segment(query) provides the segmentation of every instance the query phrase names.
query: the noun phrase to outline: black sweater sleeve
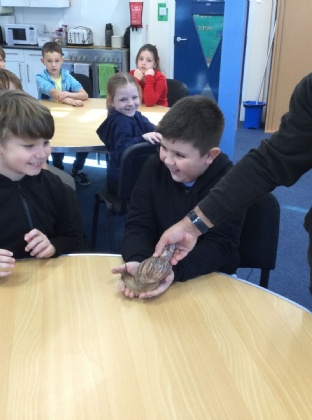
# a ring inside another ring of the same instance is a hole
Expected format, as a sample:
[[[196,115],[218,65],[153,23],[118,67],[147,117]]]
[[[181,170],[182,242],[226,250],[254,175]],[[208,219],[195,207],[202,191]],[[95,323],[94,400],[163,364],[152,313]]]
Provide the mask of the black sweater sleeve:
[[[306,172],[311,169],[312,163],[312,74],[308,74],[296,87],[290,101],[289,112],[282,117],[279,130],[273,134],[269,140],[263,140],[258,149],[253,149],[238,162],[232,170],[211,190],[210,194],[199,203],[199,207],[208,218],[216,225],[230,217],[232,213],[248,206],[278,186],[291,186]]]

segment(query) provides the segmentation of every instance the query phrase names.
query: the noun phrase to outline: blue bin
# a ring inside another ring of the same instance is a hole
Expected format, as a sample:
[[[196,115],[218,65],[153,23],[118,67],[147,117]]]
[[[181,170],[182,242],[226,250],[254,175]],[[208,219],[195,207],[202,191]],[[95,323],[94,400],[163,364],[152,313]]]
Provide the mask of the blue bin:
[[[245,113],[244,128],[248,128],[259,129],[261,124],[262,109],[265,104],[264,102],[256,101],[244,101],[243,104],[245,108]]]

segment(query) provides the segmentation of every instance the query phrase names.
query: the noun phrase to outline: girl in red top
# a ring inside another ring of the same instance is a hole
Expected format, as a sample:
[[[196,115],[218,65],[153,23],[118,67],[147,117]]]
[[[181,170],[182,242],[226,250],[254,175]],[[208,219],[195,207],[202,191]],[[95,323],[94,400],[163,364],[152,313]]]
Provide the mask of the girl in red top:
[[[136,63],[137,69],[129,71],[135,78],[137,82],[141,87],[142,91],[143,101],[147,107],[157,105],[168,106],[167,93],[168,91],[166,77],[159,69],[159,58],[157,48],[150,44],[145,44],[140,48],[136,57]]]

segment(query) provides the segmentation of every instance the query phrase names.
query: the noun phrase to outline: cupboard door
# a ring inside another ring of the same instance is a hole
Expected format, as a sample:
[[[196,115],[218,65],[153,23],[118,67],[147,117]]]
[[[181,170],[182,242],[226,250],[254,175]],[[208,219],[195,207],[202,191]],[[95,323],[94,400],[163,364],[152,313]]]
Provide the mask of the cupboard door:
[[[11,62],[7,60],[6,63],[6,69],[11,71],[12,72],[20,79],[23,86],[23,88],[26,92],[27,85],[26,87],[27,83],[26,81],[27,79],[25,73],[25,69],[24,64],[20,62],[12,61]]]
[[[36,73],[40,73],[44,70],[45,66],[41,63],[40,59],[42,55],[41,51],[37,50],[33,50],[29,51],[24,51],[25,66],[26,78],[27,79],[26,84],[26,89],[27,93],[28,93],[38,99],[38,95],[36,81]]]
[[[30,6],[31,7],[39,7],[50,8],[65,7],[69,7],[70,5],[70,1],[68,0],[29,0]]]
[[[29,4],[29,0],[1,0],[1,6],[21,7],[29,7],[30,3]]]
[[[24,90],[26,90],[26,79],[24,61],[24,51],[20,49],[4,49],[4,50],[6,54],[6,69],[10,70],[12,72],[21,80]]]

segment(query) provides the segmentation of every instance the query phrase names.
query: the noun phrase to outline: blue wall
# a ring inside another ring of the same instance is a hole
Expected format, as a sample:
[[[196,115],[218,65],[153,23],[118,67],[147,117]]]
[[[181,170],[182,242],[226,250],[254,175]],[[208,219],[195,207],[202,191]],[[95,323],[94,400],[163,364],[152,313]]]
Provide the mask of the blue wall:
[[[248,4],[247,0],[225,0],[224,22],[221,63],[218,103],[224,114],[225,118],[225,128],[221,143],[221,150],[233,159],[235,139],[239,110],[239,103],[241,88],[245,36],[247,8]]]

